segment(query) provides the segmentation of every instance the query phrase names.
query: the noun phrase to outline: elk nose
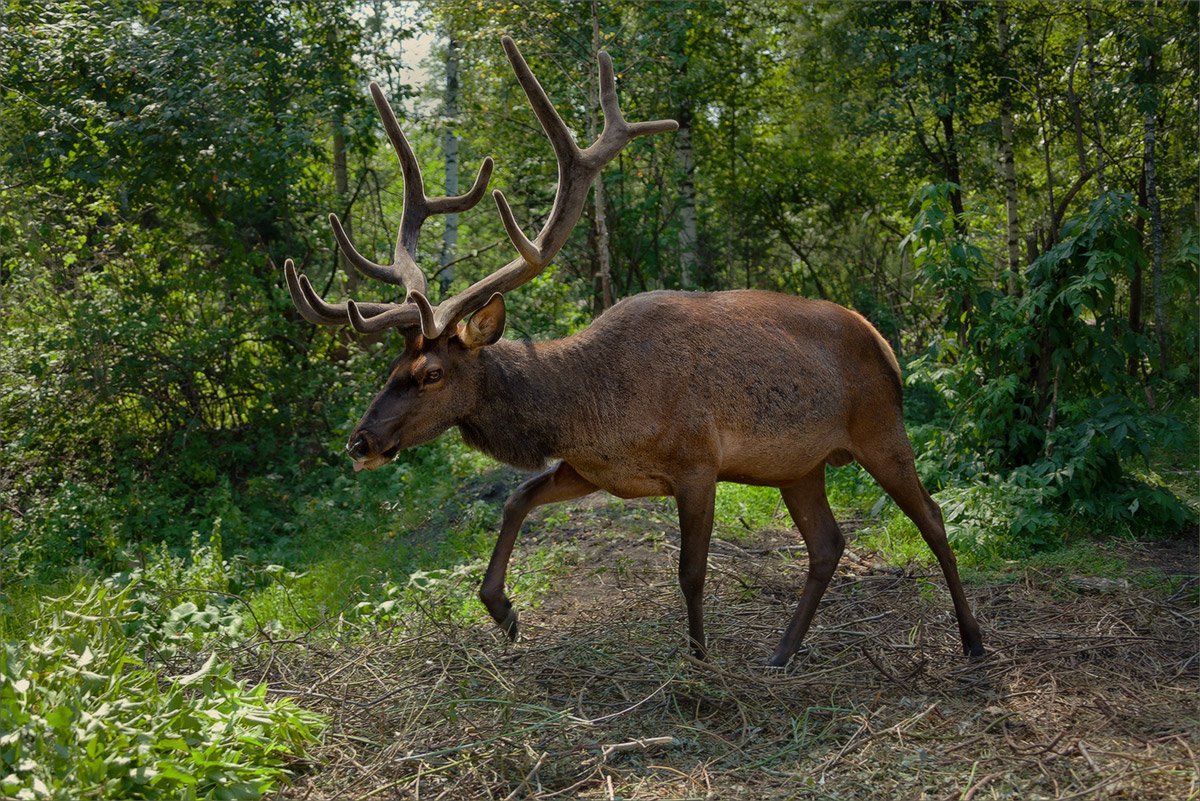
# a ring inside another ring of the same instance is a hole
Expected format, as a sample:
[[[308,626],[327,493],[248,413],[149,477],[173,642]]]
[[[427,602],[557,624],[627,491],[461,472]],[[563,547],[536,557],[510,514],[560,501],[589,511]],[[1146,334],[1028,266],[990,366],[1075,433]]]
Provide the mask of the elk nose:
[[[346,447],[347,451],[352,458],[359,459],[363,458],[370,452],[370,445],[367,437],[361,433],[356,432],[351,438]]]

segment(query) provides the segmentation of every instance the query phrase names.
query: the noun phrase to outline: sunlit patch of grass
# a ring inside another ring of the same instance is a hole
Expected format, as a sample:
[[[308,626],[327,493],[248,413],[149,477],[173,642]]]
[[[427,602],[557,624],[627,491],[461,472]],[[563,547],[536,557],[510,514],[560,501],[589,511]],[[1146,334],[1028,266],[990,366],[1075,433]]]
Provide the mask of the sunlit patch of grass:
[[[755,531],[769,527],[793,528],[793,522],[782,500],[779,490],[773,487],[754,486],[723,482],[717,486],[715,509],[715,534],[720,537],[737,540],[748,540]],[[835,516],[841,518],[867,515],[883,496],[882,491],[872,477],[855,463],[841,468],[826,467],[826,495]]]
[[[974,548],[968,543],[952,540],[962,578],[968,582],[1016,582],[1033,573],[1073,591],[1072,580],[1083,577],[1125,582],[1143,589],[1170,596],[1184,588],[1185,577],[1169,575],[1158,568],[1136,569],[1110,549],[1099,547],[1093,535],[1073,534],[1060,546],[1011,557],[996,549]],[[936,570],[937,561],[914,524],[891,504],[880,521],[859,531],[854,544],[878,552],[886,562],[901,565],[911,564]],[[1073,529],[1081,531],[1089,528],[1080,520],[1075,518]],[[1200,599],[1200,587],[1196,587],[1196,597]]]
[[[786,517],[786,511],[782,508],[780,492],[772,487],[754,486],[730,483],[718,484],[716,495],[714,520],[716,536],[732,539],[749,539],[754,531],[775,524],[781,514]]]
[[[930,565],[935,562],[935,558],[922,538],[915,524],[897,508],[890,501],[883,518],[877,522],[860,529],[854,539],[855,545],[878,552],[889,563],[901,565],[908,564]]]
[[[339,477],[326,495],[302,503],[295,525],[297,535],[264,555],[300,573],[294,580],[276,582],[253,597],[253,608],[262,618],[280,621],[285,627],[302,629],[323,619],[352,611],[362,604],[434,602],[431,591],[450,617],[474,622],[487,617],[475,594],[498,533],[502,500],[479,500],[477,488],[463,488],[495,470],[494,462],[466,448],[456,434],[405,454],[398,462],[376,471]],[[573,551],[565,547],[518,547],[508,578],[509,592],[527,607],[534,605]],[[553,509],[547,519],[527,521],[525,529],[551,529],[567,523],[569,509]],[[443,587],[455,587],[453,593],[442,592]],[[351,507],[354,513],[336,512]]]

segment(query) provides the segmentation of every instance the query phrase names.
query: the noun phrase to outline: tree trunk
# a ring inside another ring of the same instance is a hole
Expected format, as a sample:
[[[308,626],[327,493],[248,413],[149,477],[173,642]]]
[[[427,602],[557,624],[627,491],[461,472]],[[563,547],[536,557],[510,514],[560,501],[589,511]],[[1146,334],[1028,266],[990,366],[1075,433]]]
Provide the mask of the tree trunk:
[[[1094,33],[1092,23],[1092,2],[1088,0],[1085,7],[1086,41],[1087,62],[1089,77],[1089,91],[1093,108],[1097,108],[1094,85],[1098,74],[1095,59]],[[1102,193],[1108,191],[1105,169],[1105,158],[1099,113],[1093,113],[1093,120],[1096,154],[1096,164],[1098,183]]]
[[[1080,35],[1074,57],[1068,70],[1067,93],[1067,98],[1072,114],[1072,125],[1075,141],[1078,168],[1081,176],[1089,173],[1088,161],[1084,139],[1082,115],[1079,98],[1074,87],[1074,74],[1085,45],[1085,37]]]
[[[1158,340],[1158,372],[1165,372],[1168,367],[1168,333],[1166,329],[1166,308],[1163,291],[1163,211],[1158,199],[1158,180],[1156,158],[1153,153],[1157,143],[1156,116],[1158,112],[1158,60],[1153,45],[1146,55],[1146,79],[1150,84],[1151,100],[1145,104],[1146,207],[1150,210],[1150,250],[1151,280],[1154,296],[1154,333]]]
[[[944,113],[938,113],[946,143],[944,164],[946,177],[956,187],[951,191],[950,198],[955,215],[954,225],[957,231],[962,232],[964,209],[961,190],[962,184],[960,161],[957,146],[954,123],[954,107],[957,97],[957,78],[953,59],[948,57],[944,61],[943,73]],[[949,3],[943,3],[940,7],[943,38],[948,35],[946,31],[949,19]],[[949,47],[951,43],[944,41],[945,46]]]
[[[697,233],[694,153],[691,134],[692,114],[690,101],[686,100],[680,106],[678,114],[679,128],[675,138],[677,162],[681,178],[679,186],[680,210],[679,246],[680,250],[680,287],[685,290],[694,288],[697,284]]]
[[[1141,334],[1143,327],[1142,316],[1144,273],[1141,261],[1134,263],[1134,272],[1130,281],[1129,318],[1129,327],[1132,332]],[[1144,163],[1139,180],[1137,203],[1144,208],[1147,206],[1146,191],[1146,173]],[[1145,250],[1145,218],[1137,214],[1135,225],[1139,239]],[[1139,358],[1132,354],[1128,357],[1127,372],[1132,376],[1136,374]]]
[[[335,186],[335,196],[340,218],[347,235],[352,235],[353,230],[351,213],[344,111],[340,106],[335,106],[334,111],[332,147],[332,157]],[[338,250],[338,264],[345,278],[346,292],[351,292],[358,286],[358,274],[344,252]],[[334,28],[330,28],[326,35],[328,48],[335,53],[338,47],[337,33]]]
[[[348,235],[352,235],[352,217],[349,202],[350,193],[349,188],[346,141],[343,129],[345,118],[338,112],[334,122],[333,145],[333,168],[335,184],[335,193],[343,227]],[[339,249],[339,265],[345,277],[347,292],[352,292],[358,286],[358,274],[344,252]]]
[[[1155,107],[1146,111],[1144,118],[1144,148],[1146,187],[1146,198],[1150,214],[1150,229],[1152,280],[1152,289],[1154,297],[1154,321],[1159,350],[1159,371],[1164,372],[1168,367],[1168,348],[1169,344],[1165,308],[1163,280],[1163,233],[1161,211],[1156,179],[1156,159],[1155,155],[1156,135]],[[1154,76],[1153,56],[1147,56],[1152,81]]]
[[[1000,93],[1001,163],[1004,184],[1007,221],[1008,291],[1009,295],[1019,295],[1021,264],[1017,185],[1013,144],[1014,140],[1011,91],[1011,82],[1007,80],[1009,69],[1008,51],[1009,33],[1006,2],[1001,1],[997,6],[998,39],[1002,69],[1006,74],[1001,76],[999,84]]]
[[[594,221],[596,232],[597,262],[595,288],[596,292],[593,313],[597,316],[612,306],[614,302],[611,274],[611,261],[609,249],[609,235],[606,219],[606,200],[602,178],[598,175],[595,180],[593,192],[594,210]]]
[[[459,43],[451,36],[448,40],[445,60],[444,125],[442,144],[445,167],[445,196],[459,195],[459,173],[458,140],[455,129],[458,112],[459,92],[458,67]],[[447,294],[454,277],[453,266],[448,266],[454,258],[458,235],[458,213],[446,214],[441,253],[439,257],[439,284],[444,298]]]
[[[606,200],[602,175],[596,175],[593,186],[594,221],[596,244],[596,269],[594,283],[593,315],[597,316],[612,306],[613,300],[609,246],[609,234],[606,221]],[[593,74],[591,81],[591,90],[589,101],[589,141],[594,141],[597,135],[600,110],[598,77]],[[592,37],[592,63],[598,62],[601,45],[597,0],[592,0],[591,5]]]

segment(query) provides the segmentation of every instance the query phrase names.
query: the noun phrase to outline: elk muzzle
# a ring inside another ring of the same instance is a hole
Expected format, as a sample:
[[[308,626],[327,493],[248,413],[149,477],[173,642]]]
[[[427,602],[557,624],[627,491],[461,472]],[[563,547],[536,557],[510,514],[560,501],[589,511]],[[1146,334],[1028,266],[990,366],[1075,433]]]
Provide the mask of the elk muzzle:
[[[372,470],[390,462],[394,457],[398,447],[389,452],[382,452],[377,437],[369,431],[359,428],[351,436],[346,447],[348,453],[354,460],[354,471],[356,472],[366,469]]]

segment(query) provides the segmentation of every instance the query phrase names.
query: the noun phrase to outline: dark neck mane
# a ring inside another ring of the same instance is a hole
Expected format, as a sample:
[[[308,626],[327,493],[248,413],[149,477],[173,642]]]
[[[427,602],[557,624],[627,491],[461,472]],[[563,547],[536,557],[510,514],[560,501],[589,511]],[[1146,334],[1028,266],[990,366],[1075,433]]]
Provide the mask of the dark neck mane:
[[[546,461],[560,452],[563,429],[562,414],[569,400],[563,397],[563,388],[572,386],[561,377],[568,348],[561,342],[534,343],[503,340],[484,349],[480,355],[480,400],[475,409],[457,422],[466,443],[501,461],[519,468],[534,470],[542,468]]]

